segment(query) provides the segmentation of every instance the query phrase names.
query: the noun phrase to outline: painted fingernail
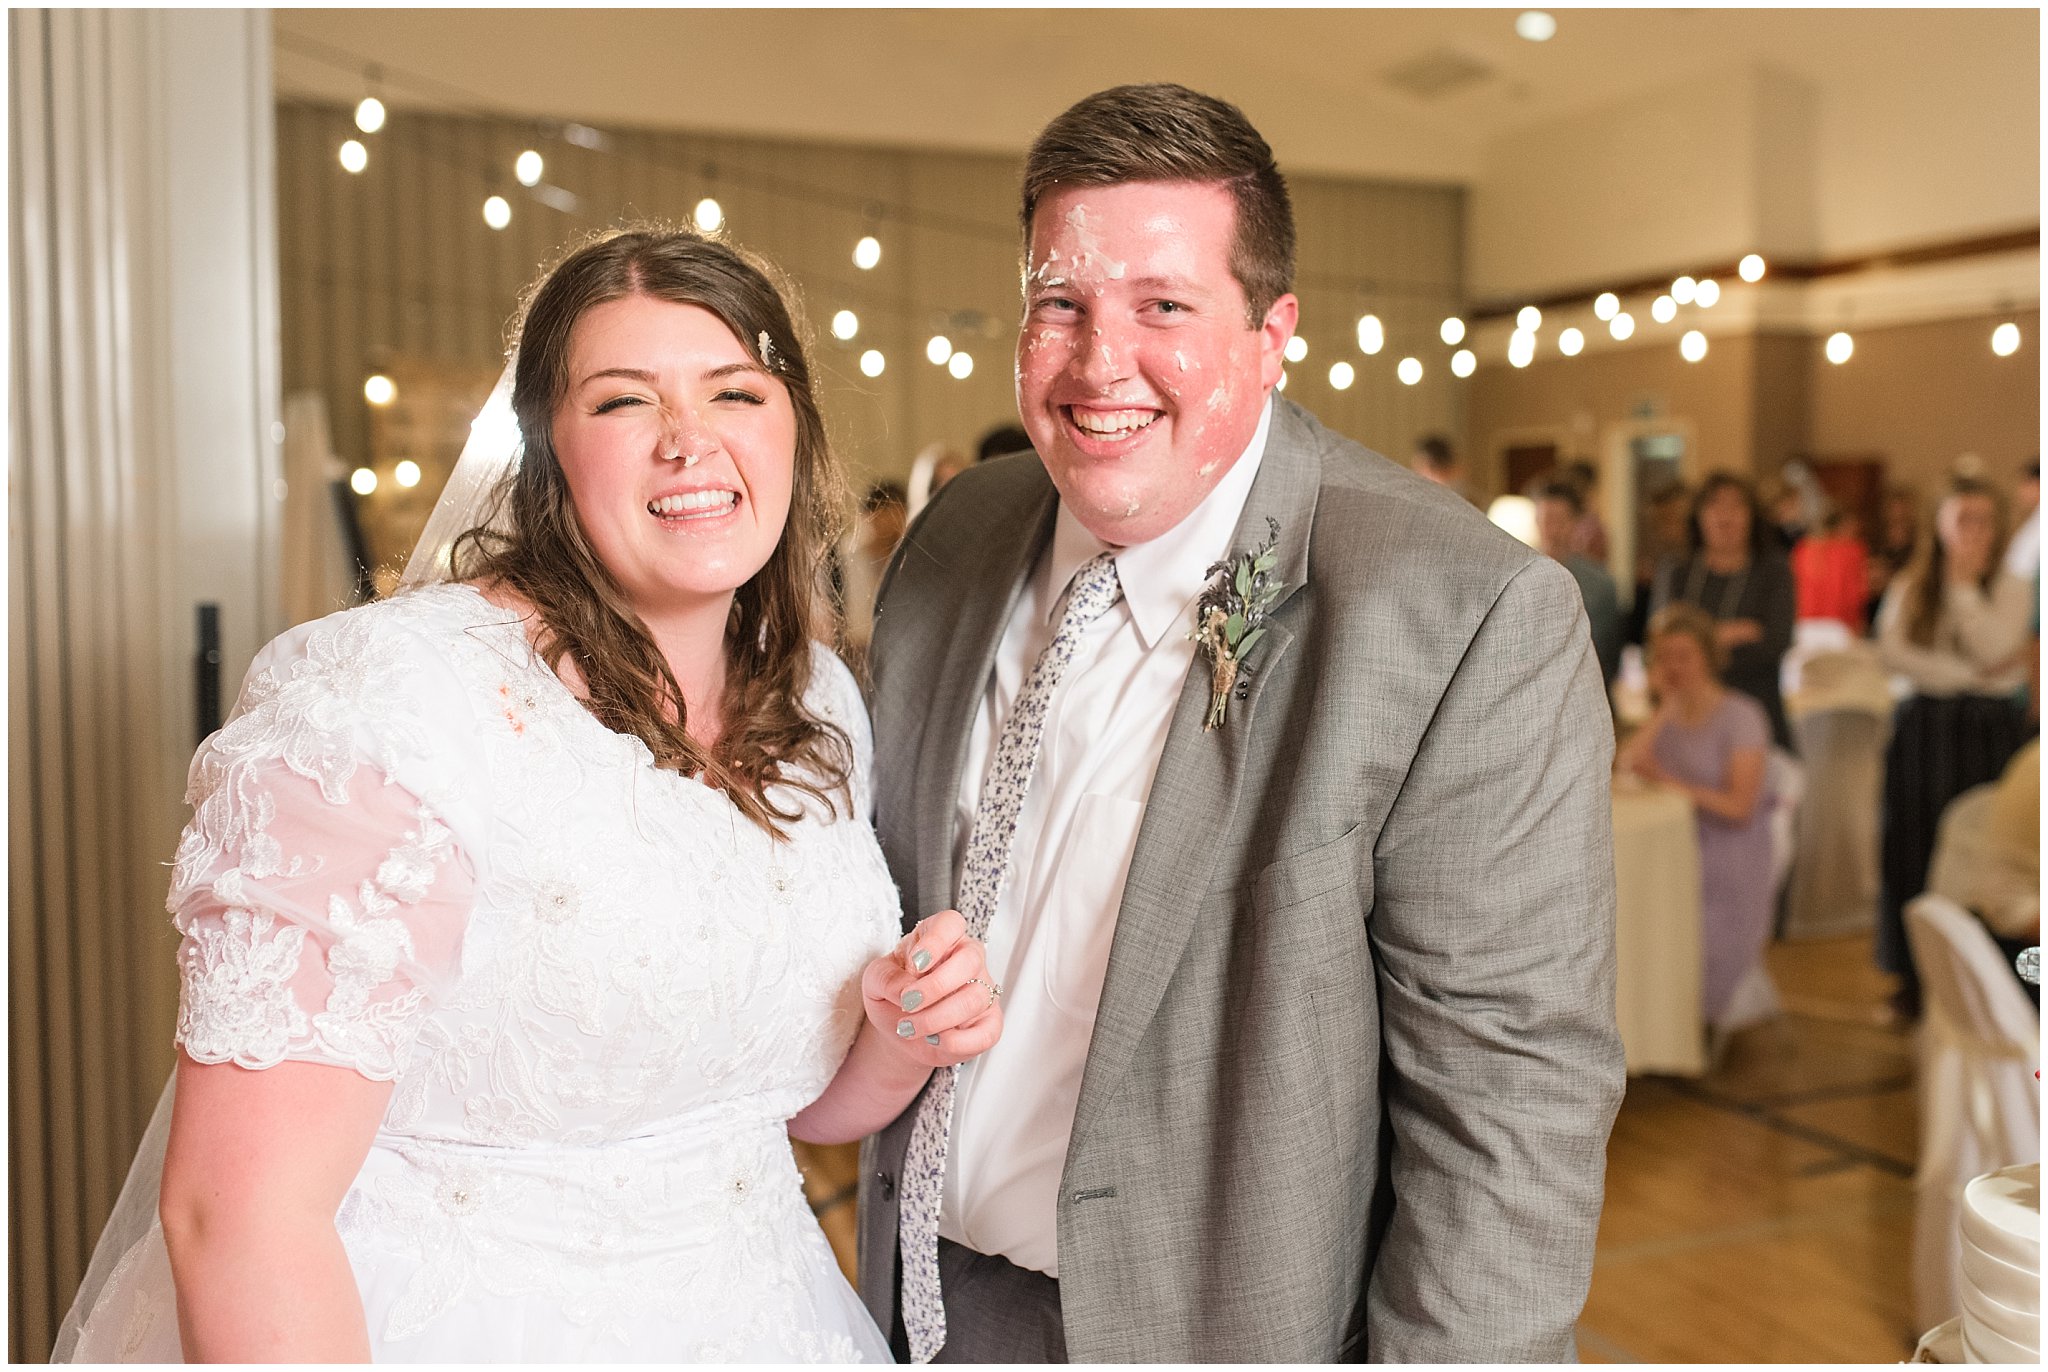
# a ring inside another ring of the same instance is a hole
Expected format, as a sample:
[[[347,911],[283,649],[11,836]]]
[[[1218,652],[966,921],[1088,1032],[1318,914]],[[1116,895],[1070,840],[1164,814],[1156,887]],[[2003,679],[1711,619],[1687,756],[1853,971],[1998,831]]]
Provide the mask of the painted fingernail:
[[[912,956],[910,960],[913,969],[921,973],[929,969],[932,963],[932,957],[928,950],[919,949]]]
[[[937,1046],[940,1041],[939,1035],[935,1034],[925,1036],[925,1041],[928,1045]]]
[[[901,1009],[906,1012],[914,1011],[923,1003],[925,998],[923,992],[916,990],[910,990],[901,997]]]
[[[899,1037],[907,1039],[913,1037],[916,1032],[912,1021],[906,1018],[900,1021],[897,1030]]]

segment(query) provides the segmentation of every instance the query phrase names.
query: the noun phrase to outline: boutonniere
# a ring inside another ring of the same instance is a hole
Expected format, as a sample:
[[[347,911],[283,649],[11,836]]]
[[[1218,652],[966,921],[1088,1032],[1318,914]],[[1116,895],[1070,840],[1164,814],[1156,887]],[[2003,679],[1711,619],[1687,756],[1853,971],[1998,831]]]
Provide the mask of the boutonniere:
[[[1267,612],[1284,588],[1270,575],[1277,561],[1278,521],[1268,517],[1269,538],[1255,550],[1212,564],[1206,574],[1210,581],[1196,604],[1196,626],[1190,634],[1210,660],[1213,703],[1203,725],[1206,732],[1222,727],[1230,695],[1240,668],[1265,632]]]

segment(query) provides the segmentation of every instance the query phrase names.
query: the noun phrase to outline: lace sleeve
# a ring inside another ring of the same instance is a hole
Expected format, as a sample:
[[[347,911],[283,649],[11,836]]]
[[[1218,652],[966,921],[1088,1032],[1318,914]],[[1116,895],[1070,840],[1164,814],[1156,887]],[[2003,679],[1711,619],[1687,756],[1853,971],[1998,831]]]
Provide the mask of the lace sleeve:
[[[875,811],[872,790],[873,766],[872,728],[862,691],[852,672],[828,645],[812,642],[812,681],[804,703],[819,719],[843,729],[851,746],[849,781],[855,818],[871,823]]]
[[[462,690],[441,658],[417,634],[380,627],[371,607],[297,629],[258,655],[234,714],[195,757],[188,796],[195,813],[181,840],[168,904],[181,934],[178,1043],[195,1061],[264,1068],[289,1059],[322,1062],[388,1081],[402,1073],[425,1013],[453,980],[479,873],[479,807],[471,793],[481,765],[463,749],[479,747]]]

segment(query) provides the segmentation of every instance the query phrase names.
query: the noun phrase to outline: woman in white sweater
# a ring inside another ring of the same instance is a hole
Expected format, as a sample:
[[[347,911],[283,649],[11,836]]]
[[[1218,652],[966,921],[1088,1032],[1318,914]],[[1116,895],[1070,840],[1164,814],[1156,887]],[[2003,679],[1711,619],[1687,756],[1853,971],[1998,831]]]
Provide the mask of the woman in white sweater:
[[[1919,1013],[1919,987],[1903,928],[1903,907],[1923,891],[1942,810],[1962,791],[1996,778],[2030,731],[2020,699],[2034,651],[2031,633],[2033,587],[2001,570],[2005,517],[1994,490],[1977,482],[1957,481],[1939,504],[1927,556],[1893,580],[1878,614],[1878,635],[1886,667],[1911,681],[1913,692],[1898,708],[1886,761],[1881,905],[1876,944],[1879,965],[1902,978],[1896,1005],[1909,1018]]]

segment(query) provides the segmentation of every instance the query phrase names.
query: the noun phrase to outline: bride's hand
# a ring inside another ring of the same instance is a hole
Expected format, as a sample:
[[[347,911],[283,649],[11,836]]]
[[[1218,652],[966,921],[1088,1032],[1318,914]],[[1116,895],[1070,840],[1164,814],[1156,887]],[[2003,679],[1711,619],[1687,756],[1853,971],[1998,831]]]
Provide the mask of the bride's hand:
[[[886,1042],[923,1067],[939,1067],[961,1063],[988,1050],[1000,1038],[1003,1016],[996,984],[988,972],[982,942],[968,935],[963,916],[948,909],[925,919],[888,954],[871,961],[862,977],[865,1014]]]

